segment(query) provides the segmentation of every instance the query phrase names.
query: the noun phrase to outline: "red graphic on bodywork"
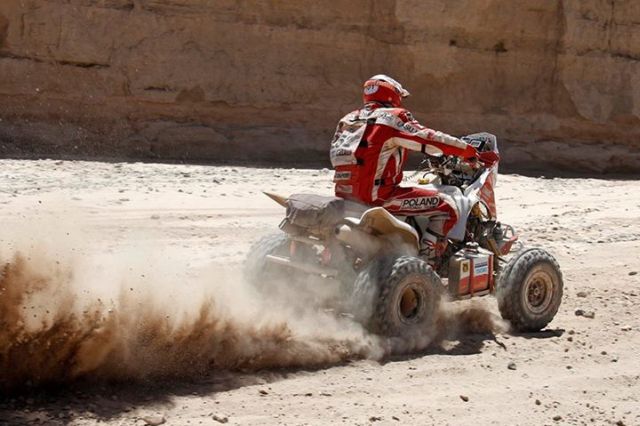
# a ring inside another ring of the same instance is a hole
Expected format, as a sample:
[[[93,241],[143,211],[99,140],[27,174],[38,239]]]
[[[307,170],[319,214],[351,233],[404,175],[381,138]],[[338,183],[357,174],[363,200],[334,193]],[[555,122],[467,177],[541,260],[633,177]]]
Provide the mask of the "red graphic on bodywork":
[[[496,172],[492,171],[487,178],[484,184],[480,190],[480,198],[484,203],[487,207],[492,218],[497,218],[497,209],[495,199],[494,188],[496,180]]]

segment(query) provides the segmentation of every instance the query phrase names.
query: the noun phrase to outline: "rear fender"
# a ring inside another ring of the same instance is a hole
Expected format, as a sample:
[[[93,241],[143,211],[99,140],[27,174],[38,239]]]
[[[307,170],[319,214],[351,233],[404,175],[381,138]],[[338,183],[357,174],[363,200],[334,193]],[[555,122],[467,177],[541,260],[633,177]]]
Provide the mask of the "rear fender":
[[[399,220],[382,207],[374,207],[364,212],[360,219],[352,218],[347,218],[345,221],[356,228],[374,236],[385,240],[394,248],[401,248],[409,254],[416,256],[419,251],[419,237],[415,230],[408,224]]]

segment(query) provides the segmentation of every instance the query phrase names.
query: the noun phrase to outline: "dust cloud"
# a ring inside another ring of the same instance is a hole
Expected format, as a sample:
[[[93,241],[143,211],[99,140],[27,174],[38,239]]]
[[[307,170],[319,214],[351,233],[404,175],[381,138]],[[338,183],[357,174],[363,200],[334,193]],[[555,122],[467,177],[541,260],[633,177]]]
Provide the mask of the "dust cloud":
[[[427,330],[421,338],[403,345],[371,335],[351,318],[324,306],[337,296],[328,286],[320,292],[298,292],[282,281],[276,298],[269,298],[244,282],[239,268],[218,266],[190,267],[185,252],[134,247],[117,250],[94,250],[92,254],[42,246],[32,241],[28,244],[14,244],[0,255],[3,262],[0,284],[0,392],[79,380],[100,381],[132,381],[162,378],[187,378],[222,370],[252,371],[270,368],[315,368],[363,358],[380,360],[391,352],[422,350],[449,327],[472,327],[473,332],[494,330],[493,321],[476,307],[471,314],[466,311],[443,311],[436,330]]]
[[[258,369],[280,367],[315,367],[337,363],[352,358],[379,358],[381,354],[377,341],[355,324],[322,311],[313,311],[304,316],[283,306],[261,306],[253,295],[237,281],[217,270],[206,274],[230,287],[224,290],[213,282],[212,291],[206,291],[196,278],[163,281],[159,274],[147,271],[153,278],[147,282],[145,273],[129,270],[130,275],[125,277],[114,274],[111,282],[99,274],[93,276],[102,282],[82,286],[90,276],[88,265],[72,265],[47,260],[42,253],[34,255],[17,254],[3,268],[0,283],[0,385],[4,389],[84,378],[103,380],[131,380],[162,377],[187,377],[202,374],[213,369]],[[110,295],[106,289],[118,289]],[[93,291],[98,285],[103,291]]]

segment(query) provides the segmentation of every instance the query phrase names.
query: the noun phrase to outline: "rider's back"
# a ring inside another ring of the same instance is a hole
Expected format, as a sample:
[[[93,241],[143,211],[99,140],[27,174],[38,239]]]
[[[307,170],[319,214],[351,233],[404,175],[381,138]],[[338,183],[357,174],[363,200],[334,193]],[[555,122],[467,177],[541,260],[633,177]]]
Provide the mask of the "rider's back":
[[[336,171],[334,179],[336,195],[345,198],[354,199],[369,204],[379,204],[402,180],[402,171],[406,158],[406,150],[396,142],[400,139],[420,130],[409,124],[412,120],[410,112],[403,108],[388,108],[375,105],[370,105],[365,108],[353,111],[341,118],[332,144],[331,159]]]

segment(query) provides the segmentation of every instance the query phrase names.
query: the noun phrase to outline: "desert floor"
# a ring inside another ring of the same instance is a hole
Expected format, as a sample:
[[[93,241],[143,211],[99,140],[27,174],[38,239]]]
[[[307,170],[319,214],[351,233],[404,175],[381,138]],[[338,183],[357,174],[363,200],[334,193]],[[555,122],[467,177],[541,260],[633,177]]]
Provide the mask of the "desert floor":
[[[147,424],[185,425],[246,424],[506,424],[510,425],[579,424],[640,425],[640,180],[567,179],[500,175],[497,191],[500,219],[515,226],[526,245],[546,247],[557,259],[564,273],[564,298],[557,316],[544,332],[521,335],[506,332],[460,333],[454,338],[405,356],[383,357],[361,349],[335,360],[325,353],[321,366],[288,353],[280,368],[213,368],[206,374],[161,380],[147,379],[116,385],[84,375],[80,383],[64,382],[46,390],[37,388],[24,393],[11,390],[0,398],[0,424],[142,425]],[[286,194],[305,191],[330,194],[332,176],[328,170],[267,169],[145,164],[116,164],[68,161],[4,161],[0,161],[0,217],[6,235],[0,237],[4,257],[44,246],[74,252],[74,258],[106,259],[101,265],[117,264],[122,271],[123,253],[133,253],[137,267],[146,262],[144,256],[162,256],[162,264],[202,282],[210,278],[220,288],[236,286],[233,279],[202,275],[212,268],[222,267],[230,277],[238,270],[252,241],[276,230],[284,211],[260,192],[264,190]],[[198,287],[184,280],[171,288],[171,294],[197,298]],[[489,298],[476,302],[500,322],[495,300]],[[297,333],[294,314],[284,321]],[[164,286],[150,287],[153,294],[167,291]],[[367,339],[355,332],[346,339]],[[326,344],[325,335],[312,345]],[[575,315],[576,309],[595,315]],[[320,320],[314,324],[320,331],[324,326]],[[318,350],[332,351],[332,344]]]

